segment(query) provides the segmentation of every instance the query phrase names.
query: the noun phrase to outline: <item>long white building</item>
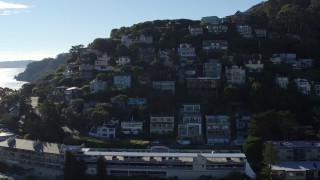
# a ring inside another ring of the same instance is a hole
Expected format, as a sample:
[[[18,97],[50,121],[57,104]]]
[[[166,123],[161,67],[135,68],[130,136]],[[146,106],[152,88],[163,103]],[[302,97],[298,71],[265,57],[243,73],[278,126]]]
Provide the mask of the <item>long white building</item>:
[[[100,155],[106,159],[106,169],[108,175],[121,176],[149,176],[157,178],[165,178],[176,177],[179,179],[198,179],[202,176],[211,176],[214,178],[223,178],[232,172],[236,172],[245,173],[253,179],[255,179],[255,175],[247,161],[244,153],[216,153],[212,151],[206,151],[200,152],[200,150],[196,151],[195,150],[191,151],[167,150],[166,152],[160,151],[154,152],[150,150],[139,150],[133,151],[123,149],[115,151],[111,150],[99,151],[95,149],[82,149],[82,153],[78,153],[77,157],[84,159],[87,164],[87,174],[96,174],[97,172],[96,158]]]

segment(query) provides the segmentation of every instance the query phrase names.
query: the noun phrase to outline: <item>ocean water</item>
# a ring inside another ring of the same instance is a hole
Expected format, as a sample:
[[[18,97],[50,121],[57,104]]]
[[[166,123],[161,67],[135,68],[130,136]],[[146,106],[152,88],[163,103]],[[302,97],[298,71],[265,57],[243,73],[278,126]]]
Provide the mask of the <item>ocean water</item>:
[[[23,83],[24,84],[28,82],[18,81],[13,78],[15,77],[13,76],[17,75],[25,70],[25,68],[0,68],[0,87],[7,87],[11,89],[18,90],[22,87]]]

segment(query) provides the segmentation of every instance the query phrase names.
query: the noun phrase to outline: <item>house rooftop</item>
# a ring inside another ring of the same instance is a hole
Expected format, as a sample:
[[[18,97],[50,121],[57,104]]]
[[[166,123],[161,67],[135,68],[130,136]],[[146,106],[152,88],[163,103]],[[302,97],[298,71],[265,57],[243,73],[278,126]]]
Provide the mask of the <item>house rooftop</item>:
[[[20,139],[12,138],[10,138],[5,141],[0,142],[0,147],[4,147],[8,148],[24,150],[37,152],[38,153],[45,153],[56,154],[60,154],[59,149],[59,145],[55,143],[51,143],[36,141]]]
[[[280,147],[289,148],[303,148],[318,147],[319,149],[320,145],[320,142],[318,141],[275,141],[273,142],[274,146],[278,147],[282,148]]]
[[[320,162],[318,161],[295,161],[282,161],[274,165],[272,165],[272,169],[278,171],[300,171],[313,170],[318,169],[319,166],[320,168]]]
[[[125,149],[122,150],[124,151],[97,151],[93,149],[83,149],[85,155],[90,155],[95,156],[99,155],[108,156],[126,156],[135,157],[133,156],[140,157],[144,157],[148,156],[157,157],[196,157],[200,154],[202,156],[209,158],[246,158],[245,154],[243,153],[216,153],[208,152],[204,153],[190,152],[159,152],[135,151],[137,152],[129,151],[125,151]]]

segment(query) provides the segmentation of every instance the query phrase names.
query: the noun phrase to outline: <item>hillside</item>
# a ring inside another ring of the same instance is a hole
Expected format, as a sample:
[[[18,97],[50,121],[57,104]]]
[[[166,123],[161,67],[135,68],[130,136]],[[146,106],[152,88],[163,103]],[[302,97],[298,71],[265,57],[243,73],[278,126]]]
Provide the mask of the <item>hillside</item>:
[[[60,64],[66,64],[69,57],[69,54],[59,54],[55,59],[53,58],[47,58],[40,61],[34,61],[28,64],[25,71],[19,74],[14,78],[19,81],[35,82],[42,77],[53,72],[58,68]]]

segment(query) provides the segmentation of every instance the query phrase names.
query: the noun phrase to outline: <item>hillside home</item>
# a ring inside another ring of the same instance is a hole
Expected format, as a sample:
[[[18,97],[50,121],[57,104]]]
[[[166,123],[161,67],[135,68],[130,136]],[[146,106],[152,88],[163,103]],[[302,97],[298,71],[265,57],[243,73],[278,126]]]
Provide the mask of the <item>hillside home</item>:
[[[227,52],[228,50],[228,41],[226,40],[203,40],[202,45],[203,50],[207,52],[210,51]]]
[[[155,89],[161,91],[161,92],[166,91],[171,92],[174,96],[175,92],[175,81],[153,81],[153,87],[152,85],[153,89]]]
[[[289,83],[289,78],[287,77],[281,77],[277,76],[276,79],[276,83],[282,88],[287,89],[287,87]]]
[[[98,138],[115,138],[116,136],[116,129],[117,125],[113,123],[103,123],[103,125],[101,126],[94,127],[90,130],[89,135],[90,136]]]
[[[69,102],[74,99],[79,98],[82,94],[82,89],[77,87],[71,87],[67,89],[64,92],[65,96],[65,100],[68,102]]]
[[[180,59],[180,63],[183,67],[187,62],[189,60],[194,60],[196,57],[195,48],[190,44],[186,44],[186,43],[184,44],[180,44],[179,48],[178,49],[178,54]]]
[[[90,91],[93,93],[101,91],[105,91],[107,89],[108,85],[108,83],[107,82],[103,82],[96,79],[94,79],[94,80],[90,82]]]
[[[311,86],[310,82],[306,79],[303,79],[297,78],[298,79],[294,79],[295,85],[296,83],[297,90],[303,94],[310,94],[311,90]]]
[[[203,77],[191,78],[187,78],[187,82],[188,94],[191,95],[191,94],[196,95],[217,95],[219,87],[220,87],[221,80],[219,76],[217,77]]]
[[[311,68],[314,66],[314,59],[298,59],[299,63],[300,61],[301,67],[302,69],[306,69]]]
[[[226,70],[227,82],[231,84],[245,84],[245,74],[246,76],[245,70],[240,67],[236,66],[232,66],[231,68],[226,67]]]
[[[230,117],[225,115],[205,115],[206,123],[206,130],[207,144],[225,143],[229,143],[231,138],[231,128]]]
[[[245,38],[252,38],[253,36],[252,32],[252,28],[250,26],[246,25],[239,25],[241,26],[237,26],[237,30],[242,37]]]
[[[114,81],[113,85],[117,88],[119,89],[123,89],[130,88],[131,86],[131,75],[114,75]]]
[[[117,62],[119,65],[126,65],[131,63],[131,61],[130,57],[126,56],[123,56],[119,57],[119,58]]]
[[[121,35],[121,44],[126,45],[124,46],[129,47],[130,44],[134,42],[139,42],[147,44],[149,44],[153,43],[153,37],[151,36],[149,36],[141,34],[141,35],[137,37],[133,37],[129,35]]]
[[[214,25],[219,25],[221,21],[221,19],[216,16],[208,16],[206,17],[202,17],[201,20],[201,25],[207,25],[205,24]]]
[[[105,53],[103,56],[98,58],[95,62],[95,70],[100,71],[114,71],[114,67],[110,65],[109,66],[110,57]]]
[[[189,25],[189,27],[188,28],[191,35],[202,35],[203,33],[203,27],[200,25]]]
[[[267,33],[266,29],[254,29],[255,37],[260,38],[266,38],[267,37]]]
[[[178,135],[180,138],[184,138],[191,139],[197,141],[201,141],[203,140],[202,135],[202,116],[200,110],[200,105],[198,104],[182,104],[182,106],[180,109],[180,121],[178,124]]]
[[[172,133],[174,130],[174,115],[171,113],[154,113],[150,115],[150,133],[163,134]]]
[[[84,78],[86,80],[92,80],[93,78],[93,71],[95,70],[95,66],[94,65],[86,64],[81,64],[80,66],[79,64],[79,69],[80,77]]]
[[[245,66],[249,73],[250,72],[254,72],[259,73],[263,71],[264,65],[265,64],[262,64],[260,60],[250,60],[246,62],[245,65]]]
[[[127,100],[126,99],[122,99],[115,97],[111,98],[110,97],[110,102],[113,104],[122,108],[125,108],[126,106]]]
[[[146,105],[147,103],[147,98],[128,98],[128,100],[127,104],[130,106],[141,107]]]
[[[271,61],[275,64],[286,63],[290,64],[295,61],[296,61],[296,54],[290,53],[281,53],[279,54],[272,54],[272,58],[271,56],[270,61]]]
[[[207,28],[209,33],[216,33],[214,34],[226,33],[228,30],[228,26],[226,25],[209,25],[205,28]]]
[[[209,62],[208,63],[204,63],[203,68],[203,73],[204,77],[212,77],[216,78],[221,76],[222,70],[222,64],[218,62],[220,61],[218,60],[209,60]]]
[[[148,74],[142,74],[144,75],[139,75],[138,78],[139,85],[147,85],[151,84],[150,75]]]
[[[102,55],[104,56],[97,58],[97,60],[95,62],[95,66],[108,66],[109,64],[108,63],[110,60],[110,58],[107,54],[106,52],[105,54]]]
[[[122,132],[126,135],[137,135],[142,132],[143,128],[143,122],[133,121],[133,120],[131,121],[125,121],[121,122],[121,124]]]
[[[139,48],[138,53],[138,57],[140,61],[150,62],[151,61],[155,60],[156,57],[155,48]]]
[[[234,141],[236,145],[243,145],[244,141],[245,141],[249,134],[249,128],[251,120],[251,114],[247,112],[240,112],[236,113],[236,134],[235,141]]]

